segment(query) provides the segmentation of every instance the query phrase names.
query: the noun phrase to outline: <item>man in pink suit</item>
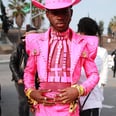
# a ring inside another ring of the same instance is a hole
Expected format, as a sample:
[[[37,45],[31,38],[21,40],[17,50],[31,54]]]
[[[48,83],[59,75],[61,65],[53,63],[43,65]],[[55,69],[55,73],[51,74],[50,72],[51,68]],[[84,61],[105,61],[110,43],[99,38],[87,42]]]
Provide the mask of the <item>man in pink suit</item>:
[[[50,28],[44,33],[27,35],[26,40],[26,50],[29,56],[25,70],[24,76],[25,92],[30,101],[35,109],[35,116],[79,116],[79,107],[78,98],[89,93],[95,86],[98,83],[99,79],[98,71],[94,62],[96,55],[98,43],[98,38],[95,36],[89,36],[79,35],[74,32],[69,26],[73,12],[72,10],[72,6],[80,2],[80,0],[46,0],[44,5],[35,0],[32,0],[33,5],[41,9],[46,10],[46,15],[50,23]],[[84,69],[86,74],[87,80],[80,85],[76,84],[80,78],[82,66]],[[37,70],[39,76],[40,86],[38,90],[35,89],[34,77]]]

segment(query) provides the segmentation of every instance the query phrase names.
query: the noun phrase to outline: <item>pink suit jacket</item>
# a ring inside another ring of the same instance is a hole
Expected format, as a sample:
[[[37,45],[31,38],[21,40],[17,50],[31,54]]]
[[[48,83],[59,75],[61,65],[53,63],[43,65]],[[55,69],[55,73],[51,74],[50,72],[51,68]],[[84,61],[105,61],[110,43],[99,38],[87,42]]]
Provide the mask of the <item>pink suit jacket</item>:
[[[73,84],[77,84],[79,79],[80,79],[81,70],[82,66],[84,67],[87,78],[88,78],[82,85],[85,89],[85,94],[89,93],[95,86],[98,82],[99,80],[99,76],[98,71],[94,62],[95,57],[96,57],[98,42],[98,38],[95,36],[89,36],[79,35],[70,29],[72,34],[71,49],[70,48],[71,56],[71,83]],[[34,75],[37,69],[38,74],[40,78],[40,82],[46,81],[47,79],[47,66],[48,54],[49,42],[49,38],[50,28],[47,32],[38,34],[31,34],[27,35],[26,40],[26,50],[29,55],[28,61],[24,72],[24,81],[25,87],[26,89],[30,88],[34,88]]]

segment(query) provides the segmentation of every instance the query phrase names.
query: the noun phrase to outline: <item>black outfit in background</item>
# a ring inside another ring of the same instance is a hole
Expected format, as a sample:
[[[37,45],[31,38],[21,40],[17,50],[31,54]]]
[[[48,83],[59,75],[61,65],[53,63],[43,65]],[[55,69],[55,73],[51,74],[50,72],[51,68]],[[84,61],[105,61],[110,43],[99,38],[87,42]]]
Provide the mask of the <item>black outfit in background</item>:
[[[92,108],[94,109],[84,110],[81,112],[80,111],[80,116],[99,116],[99,108]]]
[[[9,66],[12,73],[12,81],[16,82],[15,83],[15,86],[18,94],[19,102],[19,116],[29,116],[29,106],[27,101],[27,97],[25,96],[24,89],[24,84],[19,84],[17,83],[19,79],[23,79],[24,70],[26,63],[28,57],[25,50],[25,45],[24,45],[25,43],[23,42],[19,44],[16,49],[12,54],[10,58],[10,61]]]
[[[113,73],[113,77],[115,77],[116,69],[116,49],[111,53],[112,57],[114,54],[114,58],[113,61],[114,59],[114,64]]]

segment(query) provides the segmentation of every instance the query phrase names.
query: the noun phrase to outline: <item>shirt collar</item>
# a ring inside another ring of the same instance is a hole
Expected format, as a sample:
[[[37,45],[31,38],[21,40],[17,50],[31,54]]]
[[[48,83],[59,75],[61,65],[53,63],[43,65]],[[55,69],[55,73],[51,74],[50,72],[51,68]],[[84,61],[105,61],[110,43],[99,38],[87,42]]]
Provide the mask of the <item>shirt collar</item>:
[[[69,37],[70,33],[70,30],[69,29],[64,32],[56,32],[52,27],[51,30],[51,36],[50,34],[51,39],[56,40],[60,40],[69,39],[70,35]]]

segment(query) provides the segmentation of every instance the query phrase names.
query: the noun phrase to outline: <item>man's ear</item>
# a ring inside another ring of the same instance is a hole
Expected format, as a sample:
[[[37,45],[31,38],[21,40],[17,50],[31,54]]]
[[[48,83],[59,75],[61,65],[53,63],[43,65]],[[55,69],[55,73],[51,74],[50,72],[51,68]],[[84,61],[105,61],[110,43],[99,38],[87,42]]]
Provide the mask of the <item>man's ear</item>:
[[[46,17],[49,18],[49,12],[50,11],[46,10]]]
[[[46,17],[48,17],[48,11],[46,11]]]

